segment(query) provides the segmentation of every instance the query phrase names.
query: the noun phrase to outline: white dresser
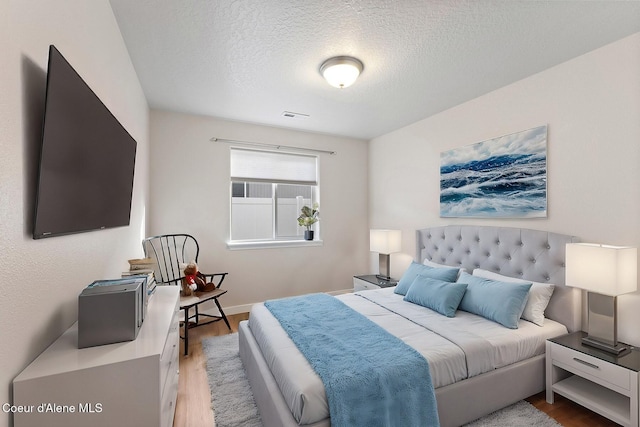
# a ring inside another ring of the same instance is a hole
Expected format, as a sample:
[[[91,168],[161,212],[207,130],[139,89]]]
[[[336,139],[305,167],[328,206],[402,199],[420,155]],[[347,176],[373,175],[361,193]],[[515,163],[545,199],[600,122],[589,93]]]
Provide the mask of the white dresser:
[[[179,323],[178,318],[179,286],[159,286],[150,300],[145,320],[137,337],[134,341],[77,349],[78,332],[76,323],[48,348],[21,373],[13,381],[13,404],[28,412],[15,412],[14,417],[14,427],[37,426],[117,426],[121,427],[130,426],[170,427],[173,423],[178,385]]]

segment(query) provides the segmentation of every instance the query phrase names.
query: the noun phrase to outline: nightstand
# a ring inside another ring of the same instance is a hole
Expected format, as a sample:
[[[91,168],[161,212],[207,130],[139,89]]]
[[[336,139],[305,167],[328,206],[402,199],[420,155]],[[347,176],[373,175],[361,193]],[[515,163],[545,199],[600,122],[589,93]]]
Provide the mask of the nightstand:
[[[640,367],[640,350],[633,348],[617,356],[582,344],[581,339],[586,333],[578,332],[547,340],[546,345],[546,401],[552,405],[555,392],[624,426],[637,427],[639,419],[638,382]]]
[[[365,290],[377,289],[396,286],[397,284],[397,280],[392,278],[389,280],[380,279],[375,275],[364,275],[362,276],[354,276],[353,278],[354,292]]]

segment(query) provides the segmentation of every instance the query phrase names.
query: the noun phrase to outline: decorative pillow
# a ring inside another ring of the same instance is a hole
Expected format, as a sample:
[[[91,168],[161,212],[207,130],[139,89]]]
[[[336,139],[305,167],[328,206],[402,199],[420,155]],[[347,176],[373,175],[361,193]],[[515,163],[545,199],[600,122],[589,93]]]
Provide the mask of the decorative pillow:
[[[395,294],[406,295],[409,288],[418,274],[423,275],[423,276],[448,282],[455,282],[458,275],[458,268],[435,268],[420,264],[413,261],[402,276],[394,290]]]
[[[513,283],[533,283],[529,292],[529,296],[522,315],[522,318],[539,326],[543,326],[545,317],[544,313],[548,305],[554,290],[554,285],[524,280],[501,275],[496,273],[481,269],[473,269],[473,275],[479,277]]]
[[[412,283],[403,300],[429,308],[448,317],[454,317],[457,309],[468,285],[463,283],[452,283],[423,276],[418,274]]]
[[[449,266],[443,264],[439,264],[435,262],[425,259],[423,262],[424,265],[435,268],[451,268],[453,267]],[[464,268],[459,268],[457,277],[459,277],[462,272],[466,272],[468,271]]]
[[[457,282],[468,284],[467,288],[458,309],[473,313],[494,321],[512,329],[517,329],[519,320],[525,307],[531,283],[526,283],[520,284],[495,281],[478,277],[463,273]]]

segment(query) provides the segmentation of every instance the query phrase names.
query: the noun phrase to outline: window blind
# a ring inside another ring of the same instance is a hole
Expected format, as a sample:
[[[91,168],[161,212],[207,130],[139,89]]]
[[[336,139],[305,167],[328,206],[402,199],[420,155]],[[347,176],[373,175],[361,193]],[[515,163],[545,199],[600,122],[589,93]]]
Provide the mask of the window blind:
[[[230,173],[232,181],[246,181],[290,183],[309,185],[317,185],[317,157],[314,156],[241,149],[230,149],[231,166]]]

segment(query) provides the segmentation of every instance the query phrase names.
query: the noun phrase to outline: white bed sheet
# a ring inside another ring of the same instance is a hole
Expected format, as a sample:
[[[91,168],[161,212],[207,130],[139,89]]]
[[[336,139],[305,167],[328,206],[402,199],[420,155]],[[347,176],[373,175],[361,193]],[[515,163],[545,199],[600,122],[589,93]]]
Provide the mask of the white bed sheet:
[[[392,287],[337,296],[340,300],[420,352],[429,362],[432,380],[436,389],[468,378],[468,372],[465,354],[461,348],[442,336],[426,329],[420,325],[435,322],[439,327],[462,331],[492,345],[482,351],[484,356],[468,367],[472,376],[495,369],[544,353],[546,339],[567,333],[567,329],[559,323],[546,319],[543,328],[525,320],[520,320],[518,329],[512,330],[478,316],[459,310],[454,318],[448,318],[426,308],[403,301],[403,297],[394,293]],[[322,381],[264,304],[255,304],[252,309],[249,320],[249,326],[294,417],[302,425],[323,420],[330,415]]]

